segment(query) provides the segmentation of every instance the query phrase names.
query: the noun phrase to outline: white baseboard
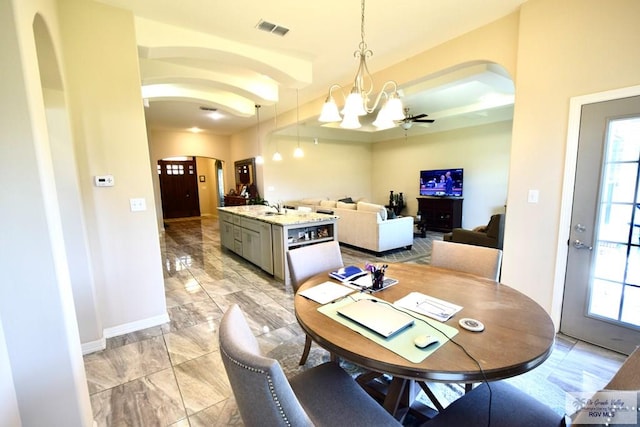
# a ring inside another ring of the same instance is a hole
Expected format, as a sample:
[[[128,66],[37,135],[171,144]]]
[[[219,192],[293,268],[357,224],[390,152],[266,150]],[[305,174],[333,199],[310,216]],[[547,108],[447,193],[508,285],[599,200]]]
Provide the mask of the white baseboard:
[[[165,314],[113,327],[103,329],[103,338],[94,341],[83,343],[81,345],[83,355],[104,350],[106,347],[106,339],[142,330],[148,328],[164,324],[170,321],[168,314],[166,312]]]
[[[110,338],[156,326],[166,323],[170,321],[168,314],[166,312],[162,315],[156,316],[149,318],[108,328],[105,328],[103,333],[105,338]]]
[[[103,336],[103,338],[94,341],[83,343],[81,344],[82,352],[83,356],[87,354],[103,350],[106,348],[106,340]]]

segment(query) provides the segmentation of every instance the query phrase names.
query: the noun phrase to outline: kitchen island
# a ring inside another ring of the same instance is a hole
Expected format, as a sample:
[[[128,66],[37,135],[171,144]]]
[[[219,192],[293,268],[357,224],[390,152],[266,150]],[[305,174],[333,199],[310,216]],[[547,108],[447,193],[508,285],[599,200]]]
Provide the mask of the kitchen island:
[[[248,205],[244,206],[222,207],[218,208],[221,239],[222,246],[256,265],[276,278],[282,280],[286,285],[290,284],[290,278],[286,254],[288,250],[298,247],[337,239],[337,216],[312,212],[303,212],[295,210],[283,210],[279,212],[274,208],[262,205]]]

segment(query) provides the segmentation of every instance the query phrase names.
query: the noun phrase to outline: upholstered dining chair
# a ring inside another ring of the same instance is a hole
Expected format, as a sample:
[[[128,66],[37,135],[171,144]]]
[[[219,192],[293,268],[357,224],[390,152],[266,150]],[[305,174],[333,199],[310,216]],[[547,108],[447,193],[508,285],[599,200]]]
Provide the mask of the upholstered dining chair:
[[[290,250],[287,253],[289,269],[294,293],[296,292],[301,284],[309,278],[322,272],[343,267],[344,265],[338,241],[331,241],[305,246]],[[311,338],[307,335],[305,341],[305,346],[299,364],[304,365],[308,357],[312,342]]]
[[[506,382],[498,381],[487,384],[481,384],[468,393],[453,402],[432,419],[425,423],[424,427],[464,426],[469,427],[507,427],[516,426],[539,427],[549,427],[571,425],[608,425],[612,427],[619,425],[637,425],[640,421],[640,412],[635,404],[635,423],[629,422],[622,424],[616,424],[614,417],[608,424],[600,424],[590,423],[588,419],[579,418],[584,413],[577,412],[570,416],[560,415],[539,401]],[[598,393],[620,391],[633,392],[640,398],[640,347],[636,347],[635,351],[631,353],[613,377],[602,390],[596,393],[592,399],[598,399],[603,400],[617,395],[598,395]]]
[[[453,402],[439,413],[432,419],[425,423],[423,427],[447,427],[454,426],[477,427],[511,427],[516,426],[539,427],[562,427],[566,425],[565,416],[557,413],[552,409],[536,399],[528,395],[509,383],[498,381],[487,384],[483,383]]]
[[[221,320],[219,328],[219,342],[221,356],[244,426],[335,426],[339,425],[358,426],[399,426],[402,425],[371,397],[335,362],[327,362],[309,369],[288,380],[277,360],[261,355],[258,343],[238,305],[233,305],[226,311]]]
[[[454,243],[446,241],[434,240],[432,243],[432,252],[430,265],[434,266],[473,274],[493,280],[498,282],[502,257],[502,250],[498,249],[458,243]]]

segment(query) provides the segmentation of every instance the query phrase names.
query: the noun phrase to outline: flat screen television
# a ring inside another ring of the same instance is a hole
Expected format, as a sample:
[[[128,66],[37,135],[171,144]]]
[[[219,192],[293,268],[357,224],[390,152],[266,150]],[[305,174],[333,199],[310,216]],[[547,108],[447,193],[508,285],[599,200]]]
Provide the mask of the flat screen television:
[[[424,196],[449,197],[463,197],[463,168],[452,168],[450,169],[421,170],[420,175],[420,184],[419,195]]]

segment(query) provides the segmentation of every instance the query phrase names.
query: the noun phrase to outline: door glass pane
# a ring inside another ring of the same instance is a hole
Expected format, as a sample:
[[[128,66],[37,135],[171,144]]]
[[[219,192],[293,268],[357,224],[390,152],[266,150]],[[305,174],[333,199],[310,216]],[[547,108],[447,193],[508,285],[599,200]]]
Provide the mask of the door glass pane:
[[[610,282],[596,279],[593,284],[590,301],[589,314],[596,315],[616,320],[618,319],[618,315],[622,293],[622,285],[619,283]]]
[[[630,323],[637,326],[640,325],[640,289],[632,286],[626,286],[624,292],[624,304],[622,307],[622,322]]]
[[[608,123],[606,144],[598,209],[598,225],[594,241],[594,266],[588,306],[588,314],[639,326],[640,322],[640,245],[640,228],[639,187],[640,133],[640,118],[612,120]]]
[[[605,182],[603,183],[601,199],[602,203],[633,203],[636,191],[636,182],[638,163],[634,162],[632,163],[608,163],[605,167]]]
[[[599,242],[594,250],[596,250],[595,259],[595,266],[594,277],[600,279],[605,279],[620,282],[624,281],[624,274],[627,261],[627,246],[624,244],[605,242]]]
[[[628,260],[627,271],[627,276],[626,281],[628,284],[632,284],[640,286],[640,247],[631,247]]]
[[[640,149],[640,120],[636,118],[614,120],[610,122],[608,128],[608,162],[621,162],[628,161],[637,162]]]
[[[640,288],[630,286],[626,286],[624,294],[624,302],[622,312],[621,321],[632,324],[640,327]]]
[[[629,238],[629,232],[631,224],[632,212],[632,205],[628,204],[605,204],[601,207],[598,239],[616,242],[627,243]]]

